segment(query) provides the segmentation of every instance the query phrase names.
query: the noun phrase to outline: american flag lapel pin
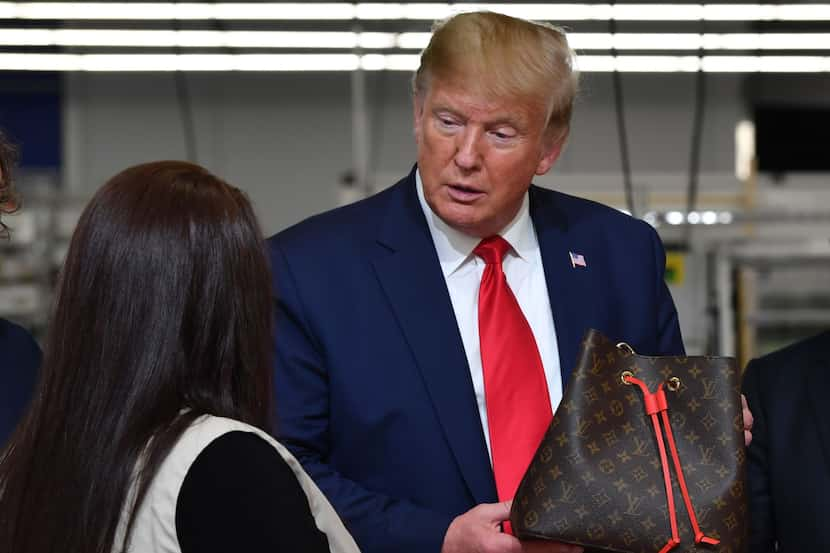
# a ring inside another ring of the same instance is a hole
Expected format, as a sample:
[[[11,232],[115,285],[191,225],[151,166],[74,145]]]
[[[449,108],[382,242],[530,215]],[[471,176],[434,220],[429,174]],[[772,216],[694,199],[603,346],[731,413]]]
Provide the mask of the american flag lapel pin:
[[[587,263],[583,255],[573,252],[569,252],[570,260],[573,268],[580,267],[587,268]]]

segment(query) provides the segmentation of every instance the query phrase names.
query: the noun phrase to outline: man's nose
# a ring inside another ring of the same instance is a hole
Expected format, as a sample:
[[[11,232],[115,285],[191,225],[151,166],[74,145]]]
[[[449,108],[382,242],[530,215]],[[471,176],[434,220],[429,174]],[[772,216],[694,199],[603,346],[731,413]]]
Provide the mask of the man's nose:
[[[479,130],[468,128],[463,132],[458,134],[456,140],[455,164],[460,168],[467,171],[477,169],[481,162],[480,142],[481,134]]]

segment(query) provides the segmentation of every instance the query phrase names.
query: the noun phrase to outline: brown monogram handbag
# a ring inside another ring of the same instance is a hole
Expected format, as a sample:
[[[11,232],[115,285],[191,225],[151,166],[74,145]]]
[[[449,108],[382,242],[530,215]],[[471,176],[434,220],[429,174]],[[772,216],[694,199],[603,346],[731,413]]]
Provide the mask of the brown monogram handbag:
[[[516,493],[510,519],[515,536],[524,539],[546,539],[585,546],[586,550],[634,553],[700,552],[737,553],[746,551],[748,523],[745,495],[745,453],[740,392],[740,374],[732,357],[650,357],[638,355],[628,345],[615,343],[593,329],[586,334],[575,369],[559,407]]]

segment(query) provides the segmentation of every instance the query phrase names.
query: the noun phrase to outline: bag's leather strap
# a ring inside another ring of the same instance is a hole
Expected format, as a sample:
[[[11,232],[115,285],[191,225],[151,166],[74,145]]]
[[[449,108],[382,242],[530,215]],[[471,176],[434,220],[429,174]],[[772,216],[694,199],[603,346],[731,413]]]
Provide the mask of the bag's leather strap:
[[[659,553],[666,553],[680,544],[679,534],[677,525],[676,512],[667,457],[660,424],[660,417],[662,420],[681,492],[695,537],[695,544],[719,545],[719,540],[705,536],[699,526],[686,483],[673,434],[668,414],[668,406],[664,386],[664,382],[659,385],[657,391],[652,393],[643,381],[634,377],[630,372],[626,370],[621,377],[624,384],[635,385],[642,390],[645,412],[651,419],[657,441],[666,491],[668,507],[672,536]]]

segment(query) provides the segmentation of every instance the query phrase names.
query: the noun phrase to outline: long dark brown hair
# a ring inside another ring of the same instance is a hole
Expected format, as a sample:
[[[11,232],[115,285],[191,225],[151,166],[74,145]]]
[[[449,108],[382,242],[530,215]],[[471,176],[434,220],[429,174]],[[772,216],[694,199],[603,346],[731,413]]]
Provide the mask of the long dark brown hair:
[[[111,179],[89,202],[73,235],[60,281],[37,394],[0,460],[0,550],[18,553],[74,552],[107,553],[124,545],[113,541],[138,458],[144,468],[137,474],[138,506],[165,455],[188,425],[202,413],[234,418],[267,430],[271,419],[271,308],[270,279],[261,233],[247,198],[239,191],[198,166],[179,161],[162,161],[129,168]]]

